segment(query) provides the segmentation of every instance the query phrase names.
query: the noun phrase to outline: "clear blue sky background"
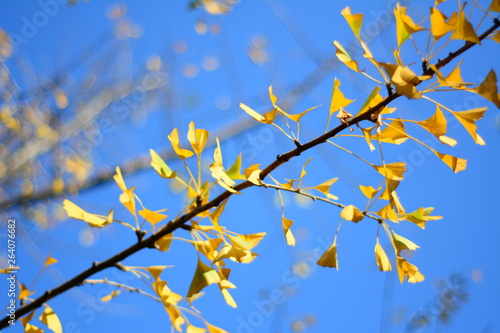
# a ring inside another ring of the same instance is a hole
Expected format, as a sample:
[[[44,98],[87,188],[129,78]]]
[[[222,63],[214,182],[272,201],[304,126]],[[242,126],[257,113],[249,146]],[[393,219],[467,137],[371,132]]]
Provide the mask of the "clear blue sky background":
[[[487,146],[477,146],[463,128],[449,117],[450,136],[460,141],[456,148],[441,147],[437,150],[470,160],[466,170],[457,174],[412,141],[386,150],[388,162],[407,161],[407,175],[398,192],[407,211],[430,206],[445,219],[428,223],[425,231],[408,222],[393,227],[421,247],[409,259],[427,276],[423,283],[400,285],[396,272],[379,273],[373,253],[377,225],[367,219],[357,224],[345,223],[339,233],[338,246],[340,271],[314,266],[314,252],[326,250],[340,220],[338,208],[321,202],[311,203],[286,195],[286,216],[295,221],[294,230],[298,240],[296,248],[287,247],[281,229],[281,210],[273,190],[251,189],[229,201],[221,223],[238,233],[267,232],[265,240],[255,249],[261,255],[250,265],[230,263],[231,281],[239,287],[231,292],[239,306],[236,310],[226,306],[216,286],[207,287],[205,296],[194,303],[206,319],[230,332],[289,332],[294,321],[315,318],[305,332],[404,332],[409,322],[419,311],[430,314],[431,323],[421,332],[500,332],[500,254],[498,204],[500,149],[500,115],[493,104],[473,94],[447,94],[438,96],[440,102],[457,111],[488,105],[489,109],[478,125]],[[225,17],[213,17],[200,10],[188,11],[187,1],[125,1],[128,17],[143,28],[142,38],[127,41],[125,51],[116,51],[117,59],[128,61],[121,74],[125,80],[138,75],[152,55],[159,54],[168,68],[176,103],[166,106],[159,103],[158,110],[138,120],[125,121],[104,134],[104,141],[95,146],[96,165],[117,165],[152,148],[160,150],[169,146],[166,136],[176,126],[183,136],[191,119],[211,132],[249,117],[237,106],[241,102],[263,111],[270,106],[266,92],[272,84],[278,97],[288,95],[310,72],[322,73],[316,83],[299,98],[292,114],[319,104],[323,106],[303,119],[302,136],[303,142],[323,132],[334,77],[342,81],[344,95],[359,102],[350,111],[354,114],[373,88],[372,82],[338,64],[318,67],[334,55],[333,39],[347,45],[355,40],[339,12],[346,6],[365,15],[365,33],[377,35],[368,45],[379,60],[390,61],[396,44],[391,1],[283,1],[243,0]],[[80,50],[113,30],[113,22],[105,16],[114,1],[81,2],[72,7],[49,1],[0,1],[0,27],[23,38],[14,55],[32,65],[33,75],[21,70],[12,70],[21,88],[37,87],[37,82],[51,77]],[[59,260],[34,287],[39,293],[63,282],[96,261],[100,261],[135,242],[135,237],[127,229],[112,225],[98,232],[94,244],[85,246],[78,237],[89,229],[84,222],[71,220],[44,231],[14,212],[9,212],[18,217],[23,236],[17,251],[21,266],[20,279],[28,284],[36,275],[48,252]],[[102,286],[87,286],[73,290],[49,303],[61,319],[66,332],[100,332],[171,331],[164,307],[139,295],[125,294],[93,309],[87,300],[104,296],[109,288]],[[328,178],[341,177],[331,190],[344,204],[366,205],[357,184],[378,186],[379,176],[356,159],[328,145],[298,157],[275,174],[280,179],[297,177],[306,158],[313,156],[305,182],[312,186]],[[273,128],[262,125],[234,138],[222,138],[225,163],[230,163],[242,149],[245,166],[270,163],[276,155],[292,149],[294,144]],[[162,274],[173,290],[185,295],[197,260],[192,247],[176,242],[169,253],[157,254],[147,249],[123,262],[130,266],[177,265]],[[127,185],[135,187],[144,204],[153,209],[169,208],[169,216],[176,216],[180,204],[164,181],[151,169],[126,178]],[[437,280],[448,280],[456,273],[464,280],[469,297],[444,326],[436,321]],[[464,80],[479,83],[493,66],[498,71],[499,44],[488,41],[467,53],[462,67]],[[89,210],[106,212],[112,207],[123,220],[131,217],[118,204],[118,187],[113,182],[71,198]],[[428,118],[434,111],[432,103],[399,99],[395,104],[401,117],[420,120]],[[381,164],[378,152],[370,153],[362,139],[338,140],[375,164]],[[247,54],[252,43],[265,41],[269,61],[258,67]],[[433,1],[405,1],[410,15],[417,21],[426,14]],[[202,22],[220,27],[220,33],[199,34],[194,28]],[[269,307],[270,294],[286,289],[282,305]],[[405,43],[403,61],[418,61],[409,43]],[[110,269],[97,276],[118,280],[128,278]],[[219,63],[212,72],[202,67],[208,56]],[[411,127],[412,133],[423,139],[426,133]],[[5,332],[22,332],[21,323]],[[306,269],[304,274],[294,275],[293,267]],[[175,53],[174,46],[181,47],[188,46],[184,53]],[[172,167],[181,170],[183,165],[171,161]],[[453,8],[456,4],[452,0],[442,8]],[[422,49],[426,38],[416,38]],[[451,49],[461,46],[457,40],[450,45]],[[178,236],[189,237],[185,231],[178,231]],[[30,34],[29,24],[38,23]],[[411,68],[420,73],[419,63]],[[490,1],[478,1],[484,8]],[[76,70],[74,80],[82,74]]]

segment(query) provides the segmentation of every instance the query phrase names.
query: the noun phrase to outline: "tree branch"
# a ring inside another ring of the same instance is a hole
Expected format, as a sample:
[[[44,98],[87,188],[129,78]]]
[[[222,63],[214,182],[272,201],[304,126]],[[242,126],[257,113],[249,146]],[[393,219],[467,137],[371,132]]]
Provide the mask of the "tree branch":
[[[226,191],[207,203],[198,207],[171,221],[156,233],[151,236],[136,243],[123,251],[100,263],[95,262],[92,266],[71,279],[52,290],[48,290],[41,296],[32,302],[21,307],[16,310],[16,320],[34,310],[40,307],[46,302],[74,287],[80,285],[89,277],[98,272],[110,267],[116,267],[117,264],[133,254],[143,249],[153,247],[156,241],[180,228],[183,228],[187,222],[201,213],[216,207],[231,196],[233,193]],[[322,143],[347,128],[347,124],[344,123],[318,137],[282,155],[279,155],[274,161],[261,171],[260,178],[262,180],[270,173],[289,160],[314,147]],[[394,100],[402,95],[395,93],[384,99],[379,103],[365,112],[353,118],[349,121],[349,125],[354,125],[364,120],[371,120],[371,116]],[[466,51],[476,44],[468,43],[455,52],[450,53],[445,59],[438,61],[436,67],[441,68]],[[493,25],[486,32],[479,36],[480,41],[484,39],[492,32],[500,26],[500,21],[496,18]],[[251,182],[247,180],[233,187],[238,193],[245,189],[255,185]],[[8,327],[10,318],[7,316],[0,321],[0,328]],[[434,71],[428,71],[427,75],[434,75]]]

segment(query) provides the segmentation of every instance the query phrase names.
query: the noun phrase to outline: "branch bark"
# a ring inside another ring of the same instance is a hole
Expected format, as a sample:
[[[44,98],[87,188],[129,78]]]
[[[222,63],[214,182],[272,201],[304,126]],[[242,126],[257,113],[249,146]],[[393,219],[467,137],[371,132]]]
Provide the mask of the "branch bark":
[[[71,279],[52,290],[48,290],[41,296],[32,302],[21,307],[16,310],[16,320],[21,317],[40,307],[46,302],[72,288],[81,285],[89,277],[107,268],[116,266],[122,261],[131,255],[146,248],[153,248],[156,241],[180,228],[186,228],[186,223],[199,214],[218,206],[224,201],[230,197],[233,193],[226,191],[207,203],[198,207],[171,221],[155,234],[147,238],[140,241],[119,253],[100,263],[95,262],[92,266]],[[318,137],[283,154],[278,156],[274,161],[261,171],[260,178],[262,180],[270,173],[289,160],[314,147],[325,142],[350,126],[354,125],[364,120],[371,120],[371,116],[384,107],[402,95],[395,93],[384,99],[379,103],[365,112],[351,119],[348,124],[343,123],[331,130]],[[445,58],[435,63],[438,69],[443,67],[475,45],[468,42],[456,51],[451,53]],[[500,26],[500,21],[496,18],[493,25],[478,37],[483,40]],[[255,185],[247,180],[233,187],[236,191],[240,192],[245,189]],[[0,329],[8,326],[10,318],[7,316],[0,321]],[[428,69],[423,73],[427,75],[435,75],[433,71]]]

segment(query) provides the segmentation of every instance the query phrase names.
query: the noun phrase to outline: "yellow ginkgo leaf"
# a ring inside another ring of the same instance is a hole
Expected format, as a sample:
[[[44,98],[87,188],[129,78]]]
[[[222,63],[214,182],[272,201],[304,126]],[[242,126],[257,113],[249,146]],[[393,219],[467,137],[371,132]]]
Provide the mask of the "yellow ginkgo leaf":
[[[450,155],[445,154],[437,152],[438,151],[433,151],[438,158],[439,158],[446,164],[456,173],[462,171],[466,169],[467,160]]]
[[[126,190],[127,192],[127,187],[125,183],[124,179],[122,175],[120,167],[117,166],[115,169],[116,173],[113,178],[121,190],[125,192]]]
[[[446,22],[447,17],[443,14],[435,7],[430,7],[430,29],[435,42],[436,41],[446,34],[454,29],[455,27]]]
[[[461,10],[458,15],[457,19],[456,19],[453,32],[450,39],[455,39],[467,41],[473,43],[480,44],[480,41],[475,32],[473,27],[470,23],[466,18],[465,13]]]
[[[209,285],[220,282],[220,277],[216,270],[209,266],[205,264],[198,258],[198,262],[196,270],[190,286],[186,297],[190,297],[200,292],[204,288]]]
[[[237,308],[237,305],[234,299],[226,288],[221,288],[221,292],[224,298],[224,299],[228,305],[234,308]],[[228,280],[223,280],[226,281]]]
[[[375,251],[376,261],[380,271],[391,271],[392,267],[390,262],[386,253],[382,247],[379,243],[378,238],[377,239],[377,240],[374,251]]]
[[[266,234],[265,232],[260,232],[262,233],[247,234],[241,235],[232,235],[228,234],[226,235],[227,237],[230,241],[232,245],[239,248],[243,250],[250,250],[257,246]]]
[[[58,262],[58,260],[54,258],[49,255],[46,260],[44,264],[44,267],[46,267],[50,265],[54,264]]]
[[[372,107],[376,106],[382,99],[382,98],[379,94],[380,88],[381,87],[377,85],[372,91],[365,101],[357,115],[359,115],[370,109]]]
[[[178,130],[179,129],[175,128],[168,137],[169,140],[175,152],[181,159],[185,159],[190,157],[194,155],[194,153],[188,149],[184,149],[180,147],[180,143]]]
[[[214,151],[214,161],[209,168],[212,174],[212,177],[214,177],[222,187],[229,191],[233,193],[239,193],[231,187],[235,185],[235,181],[233,180],[227,175],[223,166],[222,153],[219,140],[217,137],[216,139],[217,146]]]
[[[338,200],[338,197],[330,193],[329,192],[331,187],[338,179],[338,177],[327,180],[316,186],[308,188],[306,188],[303,190],[313,189],[317,190],[322,193],[327,197],[330,199],[334,200]]]
[[[467,131],[472,137],[477,144],[481,145],[485,145],[484,141],[476,132],[477,127],[475,124],[475,122],[481,119],[487,109],[486,107],[481,107],[483,108],[478,108],[465,111],[455,112],[451,112],[464,127]]]
[[[186,333],[205,333],[207,331],[206,329],[194,326],[188,323],[186,326]]]
[[[246,105],[242,103],[240,103],[240,108],[242,109],[248,114],[256,120],[262,123],[268,124],[272,124],[278,113],[278,109],[276,108],[262,115],[252,109]]]
[[[176,177],[176,172],[171,170],[161,157],[152,149],[150,149],[151,159],[152,157],[151,165],[159,175],[163,178],[167,178],[171,179]]]
[[[400,119],[396,119],[387,125],[379,134],[375,134],[371,139],[378,140],[384,142],[396,144],[398,145],[404,142],[408,139],[405,128],[403,123]]]
[[[235,262],[244,263],[250,263],[259,255],[249,250],[244,250],[236,246],[232,246],[227,243],[219,252],[217,256],[213,261],[214,264],[218,262],[223,259],[229,259]]]
[[[260,173],[261,171],[259,168],[260,164],[254,164],[244,170],[244,174],[247,179],[254,184],[259,186],[260,185],[262,184],[260,177]]]
[[[63,203],[64,208],[69,216],[76,219],[85,221],[92,227],[96,227],[100,228],[112,222],[107,219],[103,218],[87,212],[66,198]]]
[[[353,60],[346,50],[342,47],[340,43],[334,40],[333,44],[336,48],[336,55],[339,60],[347,66],[353,70],[357,72],[361,72],[363,71],[359,70],[357,62]]]
[[[336,246],[336,242],[333,242],[333,243],[323,254],[318,260],[317,263],[319,266],[326,267],[333,267],[337,269],[338,269],[338,262]]]
[[[388,205],[386,205],[380,209],[377,213],[380,217],[384,219],[389,220],[395,223],[398,223],[400,219],[390,204]]]
[[[355,14],[352,14],[350,9],[348,6],[341,11],[341,13],[346,20],[351,29],[359,41],[361,39],[360,35],[363,18],[363,15],[359,13]]]
[[[500,43],[500,31],[498,31],[492,38],[495,42]]]
[[[118,296],[121,292],[121,290],[114,290],[109,294],[107,295],[102,297],[101,300],[103,302],[107,302]]]
[[[447,122],[443,112],[440,107],[436,104],[436,111],[433,116],[425,120],[420,121],[416,121],[416,123],[425,129],[438,138],[446,134],[447,130]]]
[[[397,265],[399,280],[400,278],[400,283],[403,283],[405,277],[407,278],[408,282],[412,283],[416,283],[420,282],[424,280],[424,275],[418,271],[418,268],[414,265],[410,264],[407,260],[397,255],[396,260]]]
[[[349,205],[342,209],[341,213],[340,211],[340,216],[344,219],[348,221],[351,221],[356,223],[360,221],[364,218],[364,215],[360,212],[358,208],[353,205]]]
[[[340,110],[340,108],[344,108],[348,105],[355,101],[354,100],[350,100],[344,97],[343,93],[340,90],[340,88],[341,82],[335,78],[334,81],[330,106],[330,115]]]
[[[283,216],[282,219],[282,225],[287,243],[290,246],[295,246],[296,240],[295,242],[295,238],[291,230],[290,229],[293,224],[293,221],[289,219],[288,219]]]
[[[150,266],[145,268],[152,276],[155,281],[160,281],[160,274],[167,268],[173,266],[162,265],[159,265],[155,266]]]
[[[495,72],[492,68],[488,74],[484,81],[477,87],[469,90],[478,94],[490,101],[494,103],[500,109],[500,97],[498,93],[497,82],[497,77]]]
[[[210,332],[208,333],[228,333],[228,332],[218,327],[212,325],[208,323],[206,323],[208,331]]]
[[[33,325],[29,323],[26,323],[24,326],[24,333],[42,333],[45,331]]]
[[[321,105],[317,105],[302,112],[297,114],[289,114],[285,112],[280,109],[278,109],[281,114],[282,114],[293,121],[298,122],[300,121],[303,116],[312,110],[315,109]]]
[[[209,136],[209,131],[202,129],[197,129],[195,128],[195,124],[192,120],[189,125],[188,137],[188,141],[189,141],[195,153],[199,155],[203,152],[205,146]]]
[[[152,211],[148,209],[144,208],[143,210],[138,211],[139,215],[143,217],[145,220],[149,222],[154,226],[159,222],[167,218],[167,215],[159,213],[165,211],[166,209],[159,211]]]
[[[425,223],[430,220],[435,220],[442,219],[442,216],[430,216],[430,215],[434,209],[433,207],[429,207],[425,208],[421,207],[419,209],[413,212],[406,215],[406,219],[414,223],[423,229],[425,229]]]
[[[491,11],[500,12],[500,0],[492,0],[490,5],[488,9],[488,11]]]
[[[392,233],[393,243],[397,254],[399,255],[399,253],[403,250],[407,249],[408,250],[415,250],[420,247],[408,239],[404,237],[399,235],[392,231]]]
[[[236,160],[233,164],[226,172],[227,176],[234,180],[241,180],[246,179],[244,175],[241,172],[242,158],[242,154],[240,153],[237,158]]]
[[[198,241],[194,241],[193,244],[198,251],[202,253],[210,260],[214,260],[216,256],[216,252],[222,242],[222,238],[210,238],[212,239]]]
[[[58,317],[50,307],[46,304],[44,304],[45,306],[43,313],[40,315],[39,320],[46,325],[51,330],[55,333],[61,333],[63,332],[61,323]]]
[[[380,190],[380,187],[376,189],[371,186],[367,186],[359,185],[359,187],[362,192],[368,199],[372,199]]]
[[[394,11],[394,15],[396,19],[396,32],[397,36],[398,48],[406,41],[409,36],[416,32],[421,31],[426,29],[417,24],[415,24],[411,18],[406,15],[406,7],[401,7],[398,2]]]
[[[165,251],[165,252],[169,250],[170,245],[172,241],[172,235],[171,233],[164,236],[155,242],[155,244],[156,248],[160,251]]]
[[[396,180],[401,180],[404,178],[403,175],[406,170],[406,163],[402,162],[394,162],[396,163],[386,164],[381,166],[373,165],[371,166],[374,168],[381,174],[385,177],[389,179]]]

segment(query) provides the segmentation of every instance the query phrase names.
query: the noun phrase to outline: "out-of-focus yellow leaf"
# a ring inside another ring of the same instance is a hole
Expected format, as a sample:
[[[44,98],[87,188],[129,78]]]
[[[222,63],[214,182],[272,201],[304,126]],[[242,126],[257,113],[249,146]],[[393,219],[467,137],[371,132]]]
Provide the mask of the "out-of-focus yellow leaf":
[[[418,246],[414,243],[408,239],[404,237],[399,235],[392,231],[392,233],[393,243],[398,256],[401,251],[406,249],[411,250],[415,250],[420,247]]]
[[[375,251],[376,261],[380,271],[391,271],[392,267],[388,257],[386,253],[380,244],[378,238],[377,239],[377,240],[374,251]]]
[[[212,325],[208,323],[206,323],[208,331],[210,332],[208,333],[228,333],[228,332],[218,327]]]
[[[477,144],[481,145],[485,145],[484,141],[476,132],[477,127],[475,124],[475,122],[482,118],[484,114],[487,109],[486,107],[481,107],[483,108],[478,108],[465,111],[455,112],[451,112],[464,127],[467,131],[472,137]]]
[[[164,251],[164,252],[168,251],[169,248],[172,240],[172,235],[171,233],[164,236],[155,242],[155,244],[159,251]]]
[[[45,331],[29,323],[26,323],[24,326],[24,333],[42,333]]]
[[[204,333],[208,330],[194,326],[188,323],[187,322],[186,329],[186,333]]]
[[[69,103],[69,101],[65,93],[65,92],[60,89],[56,89],[54,93],[55,102],[58,109],[64,109],[68,107]]]
[[[9,36],[4,30],[0,28],[0,62],[2,62],[3,58],[8,58],[12,53],[13,49],[10,37]]]
[[[237,308],[237,305],[234,299],[227,289],[222,287],[221,292],[225,300],[228,305],[234,308]],[[226,280],[225,280],[223,281],[228,281]]]
[[[101,300],[103,302],[107,302],[119,295],[121,292],[121,290],[113,290],[110,294],[102,297]]]
[[[220,282],[220,277],[218,273],[211,267],[205,264],[198,258],[198,264],[191,284],[186,297],[190,297],[200,292],[204,288],[209,285]]]
[[[317,263],[319,266],[326,267],[334,267],[338,270],[338,262],[336,246],[336,242],[334,242],[324,253],[318,260]]]
[[[488,74],[484,81],[477,87],[469,90],[478,94],[492,102],[500,109],[500,97],[498,93],[497,82],[497,77],[495,72],[492,68]]]
[[[4,269],[0,268],[0,274],[10,274],[11,271],[16,270],[20,268],[19,266],[15,266],[13,267],[9,267]]]
[[[430,220],[437,220],[442,219],[442,216],[430,216],[430,215],[434,209],[433,207],[429,207],[425,208],[421,207],[419,209],[413,212],[406,215],[406,219],[414,223],[423,229],[425,229],[425,223]]]
[[[260,164],[254,164],[244,170],[244,174],[247,179],[254,184],[259,186],[260,185],[262,184],[260,177],[260,173],[261,171],[259,168]]]
[[[262,123],[268,124],[272,124],[278,113],[278,109],[276,108],[262,115],[252,109],[246,105],[242,103],[240,103],[240,108],[242,109],[248,114],[256,120]]]
[[[348,105],[355,101],[354,100],[350,100],[344,97],[344,96],[340,89],[341,82],[335,78],[334,81],[330,106],[330,115],[334,115],[332,114],[336,112],[341,109],[339,108],[344,108]]]
[[[360,212],[358,208],[353,205],[349,205],[342,209],[340,216],[344,219],[348,221],[351,221],[356,223],[360,221],[364,218],[364,215]]]
[[[55,333],[61,333],[63,332],[61,323],[58,317],[54,312],[49,306],[45,304],[44,312],[40,315],[39,320],[46,325],[51,330]]]
[[[426,29],[417,24],[415,24],[411,18],[406,15],[406,7],[400,7],[399,2],[394,10],[394,15],[396,19],[396,31],[398,44],[398,48],[400,48],[402,44],[406,41],[409,36],[416,32],[421,31]]]
[[[34,294],[35,292],[36,291],[31,292],[25,285],[26,284],[22,283],[20,288],[20,292],[18,297],[22,300]]]
[[[192,120],[189,125],[188,137],[188,141],[189,141],[195,153],[199,155],[203,152],[205,146],[209,136],[209,131],[202,129],[197,129],[195,128],[195,124]]]
[[[290,246],[295,246],[296,243],[295,238],[291,230],[290,229],[294,222],[292,220],[288,219],[283,216],[282,219],[282,225],[287,243]]]
[[[400,280],[400,283],[403,283],[405,277],[407,278],[408,282],[412,283],[416,283],[420,282],[424,280],[424,275],[418,271],[418,268],[414,265],[410,264],[407,260],[403,258],[398,255],[396,258],[397,267],[398,271],[398,275]]]
[[[168,137],[169,140],[175,152],[179,157],[179,158],[184,159],[188,158],[194,155],[194,153],[188,149],[184,149],[180,147],[180,143],[178,130],[179,129],[175,128]]]
[[[79,207],[68,199],[65,199],[63,203],[64,208],[69,216],[76,219],[85,221],[92,227],[96,227],[100,228],[110,223],[111,222],[106,219],[87,212]]]
[[[336,55],[339,60],[347,66],[353,70],[357,72],[361,72],[363,71],[359,70],[357,62],[353,60],[349,54],[347,52],[341,45],[341,44],[334,40],[333,44],[336,48]]]
[[[376,189],[371,186],[367,186],[359,185],[359,187],[362,192],[368,199],[372,199],[380,190],[380,186],[378,189]]]
[[[159,222],[167,218],[167,215],[159,213],[164,211],[166,210],[156,211],[152,211],[148,209],[144,208],[144,209],[139,211],[139,215],[149,222],[154,226]]]
[[[404,179],[403,174],[406,170],[406,163],[402,162],[396,162],[394,163],[388,164],[380,166],[374,165],[372,165],[377,171],[385,177],[389,179],[396,180],[400,180]]]
[[[246,179],[244,175],[241,174],[242,154],[240,153],[237,158],[235,162],[233,164],[226,172],[226,173],[231,179],[236,180],[241,180]]]
[[[238,1],[234,0],[200,0],[204,8],[209,14],[216,15],[226,14],[232,9],[233,5]]]
[[[488,9],[490,11],[500,12],[500,0],[492,0],[490,5]]]
[[[58,262],[58,260],[54,258],[49,255],[46,260],[44,264],[44,267],[46,267],[50,265],[54,264]]]
[[[400,119],[396,119],[387,125],[379,134],[376,134],[371,138],[377,140],[384,142],[396,144],[398,145],[404,142],[408,139],[405,128],[403,123]]]
[[[467,41],[473,43],[480,44],[480,41],[476,34],[472,25],[467,20],[464,12],[461,9],[455,22],[454,29],[450,39],[455,39]]]
[[[430,29],[435,42],[436,41],[446,34],[454,29],[454,27],[446,22],[447,17],[443,14],[435,7],[430,7],[430,21],[431,25]]]
[[[498,31],[492,38],[495,42],[500,43],[500,31]]]

